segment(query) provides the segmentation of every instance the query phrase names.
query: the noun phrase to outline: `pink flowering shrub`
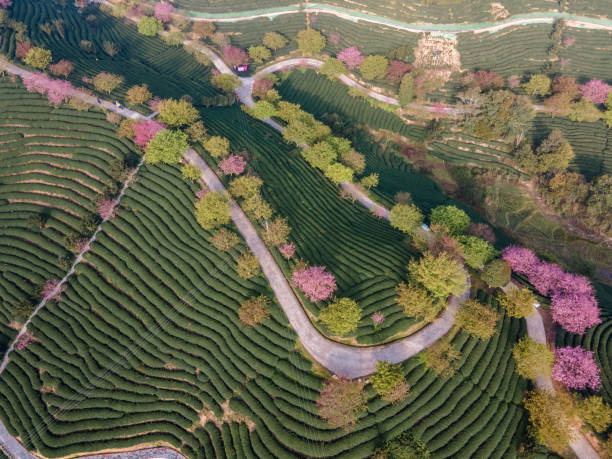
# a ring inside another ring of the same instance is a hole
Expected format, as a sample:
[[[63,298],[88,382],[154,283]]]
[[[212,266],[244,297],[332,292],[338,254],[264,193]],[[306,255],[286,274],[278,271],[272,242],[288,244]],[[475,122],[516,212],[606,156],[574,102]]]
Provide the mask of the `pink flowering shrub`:
[[[154,15],[156,19],[163,23],[167,23],[170,22],[175,9],[174,6],[169,3],[165,2],[160,2],[155,5],[154,11]]]
[[[204,188],[199,190],[195,193],[196,198],[199,199],[200,199],[207,194],[209,190]]]
[[[162,99],[156,96],[149,101],[149,107],[153,112],[157,112]]]
[[[313,302],[318,302],[330,298],[334,291],[338,289],[333,274],[325,272],[325,267],[321,266],[316,266],[294,271],[292,275],[292,282]]]
[[[508,86],[511,88],[515,88],[519,86],[521,81],[520,77],[516,76],[511,76],[507,78]]]
[[[248,64],[249,58],[248,54],[242,49],[238,47],[229,45],[223,48],[223,57],[230,65],[235,66],[245,65]]]
[[[375,326],[375,327],[379,327],[384,322],[385,318],[384,314],[382,312],[378,311],[371,315],[371,319]]]
[[[609,92],[612,90],[612,87],[608,84],[600,80],[590,80],[590,81],[581,86],[580,87],[581,96],[596,104],[601,104],[605,103]]]
[[[49,102],[58,105],[68,100],[72,91],[74,91],[74,88],[70,82],[63,80],[56,80],[43,73],[31,73],[20,76],[28,92],[36,92],[42,95],[47,95]]]
[[[513,246],[508,246],[502,252],[502,256],[509,264],[514,272],[525,275],[531,284],[542,294],[551,298],[551,315],[554,321],[571,333],[584,334],[586,330],[601,322],[600,313],[594,290],[590,282],[586,277],[564,272],[557,264],[543,262],[529,249]]]
[[[288,260],[291,259],[294,254],[296,249],[294,244],[292,243],[286,243],[279,248],[280,253]]]
[[[580,347],[567,347],[555,349],[555,362],[552,369],[552,378],[563,383],[566,387],[581,390],[589,388],[595,390],[599,390],[601,382],[599,374],[600,370],[594,359],[592,351],[587,351]]]
[[[330,32],[329,39],[330,43],[334,44],[338,44],[339,43],[341,38],[340,34],[336,32],[332,32],[331,34]]]
[[[89,240],[86,238],[79,238],[74,244],[74,249],[75,249],[77,253],[82,253],[90,249]],[[62,288],[65,290],[65,287]]]
[[[66,285],[62,285],[58,289],[59,281],[55,279],[50,279],[46,281],[46,282],[43,288],[43,298],[46,298],[48,300],[52,300],[58,302],[60,298],[62,293],[66,290]]]
[[[344,63],[348,69],[355,69],[359,68],[365,58],[356,46],[351,46],[353,47],[346,48],[337,54],[337,59]]]
[[[227,158],[225,158],[219,162],[219,168],[220,172],[224,175],[240,175],[245,169],[247,163],[242,156],[230,154]]]
[[[575,43],[576,39],[575,37],[570,36],[565,38],[564,38],[562,42],[563,46],[567,48],[571,46]]]
[[[6,9],[12,5],[12,0],[0,0],[0,8]]]
[[[403,76],[412,70],[412,66],[410,64],[400,61],[396,60],[392,60],[387,67],[387,71],[386,78],[389,82],[397,84],[401,82]]]
[[[139,146],[144,149],[148,144],[155,136],[157,132],[166,128],[165,124],[150,120],[147,120],[138,122],[133,125],[134,138],[134,142]]]
[[[380,206],[377,206],[372,212],[373,216],[380,218],[387,216],[387,212],[385,208]]]
[[[106,220],[115,216],[115,211],[113,199],[105,198],[100,201],[98,208],[98,213],[103,220]]]
[[[566,67],[570,64],[571,60],[570,58],[561,58],[560,61],[560,67],[562,68]]]
[[[20,351],[25,349],[30,343],[38,341],[37,340],[33,334],[28,331],[26,331],[18,337],[15,347]]]

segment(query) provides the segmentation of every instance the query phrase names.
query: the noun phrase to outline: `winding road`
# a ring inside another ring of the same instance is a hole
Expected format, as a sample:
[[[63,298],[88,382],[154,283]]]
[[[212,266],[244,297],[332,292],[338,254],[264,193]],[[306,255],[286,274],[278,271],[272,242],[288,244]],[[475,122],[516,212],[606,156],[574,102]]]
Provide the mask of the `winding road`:
[[[446,309],[439,318],[413,335],[388,344],[363,348],[352,347],[332,341],[321,335],[311,322],[275,260],[244,212],[234,201],[230,199],[230,211],[233,222],[251,250],[257,257],[264,273],[279,303],[297,334],[301,342],[314,359],[333,372],[354,378],[365,376],[373,372],[378,361],[387,360],[393,363],[400,362],[415,355],[441,338],[452,328],[459,305],[469,296],[469,284],[461,297],[451,296]],[[215,173],[192,148],[184,154],[185,161],[196,166],[200,171],[202,180],[213,191],[226,192],[225,188]],[[146,119],[144,115],[128,109],[118,107],[109,101],[102,101],[98,105],[96,97],[75,90],[71,96],[133,119]],[[0,440],[7,451],[16,457],[32,457],[18,442],[9,435],[4,426],[0,422]],[[583,437],[579,436],[572,444],[572,448],[580,459],[598,458],[597,454]],[[343,188],[367,208],[378,207],[363,191],[351,184],[342,184]],[[251,95],[252,79],[243,79],[243,86],[238,92],[239,99],[248,106],[254,102]],[[0,58],[0,68],[9,73],[21,76],[29,72]],[[538,313],[531,326],[528,320],[528,331],[530,335],[544,329],[541,318]],[[232,73],[216,54],[207,50],[213,62],[220,72]],[[27,322],[43,307],[46,300],[44,298]],[[282,127],[272,120],[267,120],[268,124],[282,131]],[[117,205],[129,182],[127,179],[121,193],[114,204]],[[9,357],[7,352],[0,371],[6,367]],[[90,242],[95,239],[99,227]],[[62,283],[69,277],[68,273]],[[78,261],[83,257],[80,253]]]

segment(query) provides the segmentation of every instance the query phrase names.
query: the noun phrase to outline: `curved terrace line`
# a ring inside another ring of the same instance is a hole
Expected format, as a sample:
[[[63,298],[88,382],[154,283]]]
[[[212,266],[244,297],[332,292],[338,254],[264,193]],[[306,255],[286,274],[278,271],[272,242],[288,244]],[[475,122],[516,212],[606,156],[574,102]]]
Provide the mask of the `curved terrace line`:
[[[496,21],[468,24],[409,23],[384,17],[378,15],[320,3],[309,3],[307,8],[297,5],[282,7],[276,7],[225,13],[207,13],[182,9],[176,10],[196,21],[235,22],[265,17],[272,18],[276,16],[299,13],[325,13],[334,15],[343,19],[354,21],[362,21],[386,26],[405,31],[417,33],[424,32],[450,34],[472,32],[476,33],[489,32],[496,32],[505,28],[514,26],[544,23],[551,23],[558,19],[563,19],[569,22],[571,26],[607,30],[612,30],[612,20],[576,15],[569,13],[555,12],[529,13],[514,15],[502,21]]]

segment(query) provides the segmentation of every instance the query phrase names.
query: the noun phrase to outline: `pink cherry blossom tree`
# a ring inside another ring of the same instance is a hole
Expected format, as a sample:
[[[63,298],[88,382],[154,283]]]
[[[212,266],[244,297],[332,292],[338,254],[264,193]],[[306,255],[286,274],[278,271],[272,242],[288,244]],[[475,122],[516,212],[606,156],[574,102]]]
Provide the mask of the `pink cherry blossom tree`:
[[[502,252],[503,259],[507,261],[514,272],[525,275],[531,273],[534,267],[539,261],[534,252],[526,248],[515,246],[507,246]]]
[[[224,175],[239,175],[244,172],[246,165],[246,161],[242,156],[230,154],[227,158],[225,158],[218,163],[220,172]]]
[[[160,2],[155,5],[154,10],[154,15],[156,19],[163,23],[169,23],[171,20],[175,9],[174,6],[169,3],[165,2]]]
[[[387,73],[386,78],[389,82],[397,84],[401,82],[401,80],[404,75],[412,70],[412,66],[410,64],[400,61],[396,60],[392,60],[387,68]]]
[[[151,120],[147,120],[138,122],[133,125],[134,138],[134,142],[139,146],[144,149],[160,130],[162,130],[166,128],[165,124],[161,123]]]
[[[351,46],[353,47],[346,48],[337,54],[337,59],[344,63],[348,69],[355,69],[359,68],[365,58],[356,46]]]
[[[75,90],[71,83],[65,80],[56,80],[45,74],[36,72],[22,75],[21,77],[25,87],[28,92],[36,92],[42,95],[47,95],[49,102],[58,105],[66,101],[70,98],[70,94]]]
[[[295,253],[296,248],[294,244],[292,243],[286,243],[279,248],[280,253],[288,260],[292,258]]]
[[[242,49],[238,47],[229,45],[223,48],[223,57],[230,65],[235,66],[245,65],[248,64],[249,58],[247,52]]]
[[[601,322],[600,313],[597,302],[593,295],[567,294],[561,294],[553,293],[551,297],[551,314],[553,321],[559,324],[566,330],[572,333],[580,334],[584,334],[588,329]]]
[[[205,188],[198,190],[195,194],[196,198],[199,199],[200,199],[207,194],[209,190]]]
[[[371,319],[374,324],[375,329],[379,329],[385,319],[385,317],[383,313],[379,311],[377,311],[371,315]]]
[[[12,5],[12,0],[0,0],[0,8],[6,9]]]
[[[26,331],[18,337],[15,347],[20,351],[25,349],[30,343],[38,341],[31,332],[27,331]]]
[[[160,97],[156,96],[149,101],[149,107],[152,111],[157,112],[160,104],[162,100],[161,99]]]
[[[595,361],[593,351],[587,351],[580,347],[564,347],[555,350],[555,362],[552,369],[552,378],[563,383],[566,387],[574,389],[583,390],[589,388],[595,390],[599,390],[601,384],[600,375],[600,370]]]
[[[98,206],[98,213],[103,220],[106,220],[115,216],[114,201],[108,198],[103,198],[100,202]]]
[[[535,264],[528,276],[529,281],[542,295],[549,296],[554,292],[557,292],[564,276],[564,272],[557,264],[542,262],[540,262]]]
[[[600,80],[591,80],[586,83],[580,87],[581,96],[587,99],[596,104],[602,104],[606,102],[607,96],[612,88],[610,85]]]
[[[572,36],[567,36],[569,37],[564,38],[562,42],[563,46],[567,48],[571,46],[576,42],[576,38]]]
[[[21,59],[25,59],[26,56],[33,46],[31,43],[26,41],[27,42],[17,42],[16,45],[15,53],[16,57],[20,58]]]
[[[313,302],[322,301],[331,297],[334,291],[338,289],[333,274],[325,271],[325,267],[321,266],[316,266],[294,271],[292,275],[292,282]]]

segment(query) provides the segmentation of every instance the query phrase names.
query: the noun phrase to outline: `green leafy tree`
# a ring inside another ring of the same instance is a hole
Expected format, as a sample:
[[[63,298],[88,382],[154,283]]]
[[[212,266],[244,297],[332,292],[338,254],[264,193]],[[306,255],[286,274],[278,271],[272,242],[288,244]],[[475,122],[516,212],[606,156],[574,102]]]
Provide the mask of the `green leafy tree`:
[[[524,336],[513,347],[512,353],[516,364],[516,369],[518,374],[525,378],[534,380],[538,377],[550,377],[555,358],[554,353],[550,350],[546,344],[538,343],[528,336]]]
[[[410,317],[416,317],[423,318],[426,322],[430,322],[434,320],[438,311],[437,303],[435,299],[429,295],[425,289],[410,283],[400,283],[396,288],[396,303],[403,308],[405,314]]]
[[[177,47],[181,45],[186,39],[185,34],[178,30],[174,30],[162,35],[162,40],[168,45]]]
[[[379,182],[379,174],[377,173],[374,173],[362,178],[360,184],[361,182],[361,185],[368,189],[374,188],[374,187],[378,186]]]
[[[344,183],[351,183],[353,180],[353,170],[350,168],[341,164],[337,162],[330,165],[325,169],[324,174],[328,179],[337,184]]]
[[[184,164],[181,169],[181,173],[184,179],[194,182],[198,180],[200,177],[200,171],[196,166],[189,164]]]
[[[242,83],[237,76],[223,73],[219,73],[211,78],[211,84],[215,87],[225,92],[225,93],[232,94],[237,88],[241,87]]]
[[[152,97],[152,93],[148,89],[147,83],[140,85],[134,85],[128,90],[126,94],[128,101],[131,105],[138,105],[143,104],[149,101]]]
[[[179,127],[192,124],[199,118],[199,113],[191,103],[185,100],[165,99],[159,103],[158,109],[159,119],[169,127]]]
[[[455,374],[457,365],[462,355],[460,351],[451,343],[445,339],[439,340],[419,354],[419,358],[424,365],[441,377],[446,378],[453,376]]]
[[[283,131],[283,137],[288,141],[293,142],[301,146],[305,144],[307,145],[311,145],[327,137],[331,134],[331,129],[324,124],[314,119],[312,115],[307,113],[301,112],[296,118],[290,121]]]
[[[189,147],[187,140],[187,135],[180,131],[176,130],[160,130],[155,136],[147,145],[145,151],[145,160],[152,165],[160,162],[168,164],[174,164],[178,163],[183,155]]]
[[[264,34],[262,42],[266,47],[275,51],[279,49],[284,47],[289,41],[282,35],[278,33],[274,32],[268,32]]]
[[[399,94],[399,102],[402,107],[406,106],[412,102],[414,98],[414,76],[410,73],[408,73],[403,76],[401,81],[398,96]]]
[[[225,196],[218,192],[209,192],[196,202],[195,209],[196,221],[205,229],[212,229],[226,224],[230,222],[230,208],[229,203]]]
[[[105,92],[109,94],[124,82],[124,78],[121,76],[108,73],[104,72],[101,72],[93,78],[93,83],[95,87],[98,91]]]
[[[196,34],[199,38],[208,38],[212,37],[216,30],[216,26],[212,22],[204,21],[193,22],[192,33]]]
[[[601,113],[593,103],[588,100],[583,98],[578,101],[571,104],[570,109],[569,120],[581,122],[583,121],[590,122],[594,122],[600,119],[602,115]]]
[[[476,236],[460,236],[458,239],[463,256],[467,265],[475,269],[478,269],[482,267],[488,262],[493,259],[497,252],[495,248],[488,242]]]
[[[365,79],[370,80],[385,78],[386,74],[388,65],[388,60],[386,57],[379,55],[370,55],[365,58],[361,64],[359,68],[361,74]]]
[[[349,298],[337,298],[319,313],[319,319],[333,335],[343,336],[356,330],[362,314],[362,310],[355,301]]]
[[[229,183],[229,190],[232,196],[243,198],[245,199],[258,194],[260,189],[264,182],[258,177],[247,175],[241,176],[234,179]]]
[[[249,251],[241,254],[238,258],[236,263],[236,270],[240,278],[245,280],[250,279],[257,276],[260,272],[260,266],[259,261],[255,255]]]
[[[143,16],[138,23],[138,33],[148,36],[155,36],[159,31],[163,30],[163,25],[160,21],[153,17]]]
[[[452,205],[441,205],[436,207],[431,211],[430,218],[431,224],[442,225],[448,229],[451,235],[456,236],[466,233],[470,225],[470,219],[466,212]]]
[[[230,144],[228,139],[223,137],[217,136],[211,136],[203,145],[206,150],[210,153],[212,157],[217,158],[222,158],[228,156],[229,152]]]
[[[517,289],[509,289],[498,297],[500,305],[504,308],[509,316],[516,318],[523,318],[533,314],[533,306],[536,301],[535,296],[531,290],[525,288]]]
[[[365,170],[366,162],[365,155],[361,154],[354,150],[350,149],[350,144],[349,146],[349,150],[340,153],[340,161],[346,166],[351,168],[357,174],[361,174]]]
[[[534,95],[545,96],[551,93],[551,82],[550,78],[543,74],[537,74],[531,76],[530,80],[526,83],[523,84],[523,88],[525,89],[526,93],[533,96]]]
[[[270,312],[266,306],[271,302],[265,295],[261,295],[257,297],[252,297],[243,302],[238,312],[240,321],[251,328],[261,323],[265,320],[270,317]]]
[[[529,155],[528,152],[522,154],[519,159],[521,167],[531,172],[537,173],[560,172],[565,171],[575,156],[573,149],[560,130],[556,129],[539,145],[534,154]]]
[[[408,234],[413,234],[415,230],[423,224],[423,216],[421,210],[416,205],[399,203],[393,206],[389,214],[390,225]]]
[[[602,433],[608,429],[612,422],[612,408],[604,402],[602,397],[593,395],[578,401],[577,404],[577,409],[578,413],[583,420],[590,425],[598,432]]]
[[[334,163],[337,158],[337,154],[334,148],[327,141],[321,141],[310,147],[302,150],[302,154],[308,163],[312,166],[324,170],[333,163]]]
[[[430,253],[426,253],[420,260],[411,260],[407,268],[412,279],[423,286],[434,298],[444,300],[451,294],[458,296],[462,294],[466,287],[467,283],[467,275],[460,263],[450,257],[446,253],[442,253],[436,257]]]
[[[511,274],[511,269],[508,263],[502,259],[494,259],[486,264],[482,272],[481,278],[492,288],[501,287],[506,285],[510,282]]]
[[[286,243],[288,239],[291,230],[288,224],[288,219],[286,218],[277,217],[267,225],[263,237],[264,242],[269,246],[276,247],[280,246]]]
[[[542,444],[551,450],[563,455],[563,453],[574,436],[571,424],[573,415],[572,410],[572,401],[569,395],[560,391],[554,392],[539,389],[535,389],[527,394],[523,401],[525,407],[529,414],[529,419],[530,423],[529,430],[538,443]]]
[[[473,299],[467,299],[461,306],[456,316],[455,324],[474,337],[485,340],[490,338],[495,332],[499,315],[490,307],[479,302]]]
[[[243,210],[256,220],[266,220],[272,217],[273,212],[271,207],[262,197],[259,193],[258,194],[254,194],[248,197],[243,201],[242,206]]]
[[[35,68],[43,70],[47,68],[52,61],[52,55],[51,51],[46,49],[42,47],[32,47],[27,53],[23,61],[28,65]]]
[[[265,100],[260,100],[255,102],[253,106],[248,110],[248,113],[255,118],[261,120],[271,118],[277,115],[277,110],[274,104],[269,102]]]
[[[342,62],[335,58],[328,58],[321,67],[320,73],[326,76],[327,78],[332,80],[338,76],[347,72],[347,68]]]
[[[240,238],[237,234],[233,232],[228,230],[222,229],[214,234],[209,240],[214,247],[218,250],[224,252],[231,250],[234,247],[240,242]]]
[[[249,46],[248,51],[249,57],[256,63],[263,63],[271,58],[271,51],[265,46],[260,45],[258,46]]]
[[[423,444],[416,439],[410,432],[405,432],[386,442],[380,452],[381,456],[372,455],[372,459],[429,459],[430,454]]]
[[[302,111],[300,105],[284,101],[280,101],[278,104],[278,117],[289,124],[291,122],[306,114]]]
[[[316,30],[312,29],[307,29],[299,31],[296,38],[298,45],[298,49],[304,54],[312,54],[317,55],[322,51],[326,44],[326,39],[321,33]]]
[[[394,403],[406,398],[409,394],[409,387],[403,373],[401,364],[392,365],[389,361],[378,361],[376,364],[376,372],[370,376],[370,381],[379,396],[385,400]]]
[[[203,143],[207,136],[207,131],[202,121],[200,120],[190,124],[184,131],[188,135],[189,139],[192,143]]]

